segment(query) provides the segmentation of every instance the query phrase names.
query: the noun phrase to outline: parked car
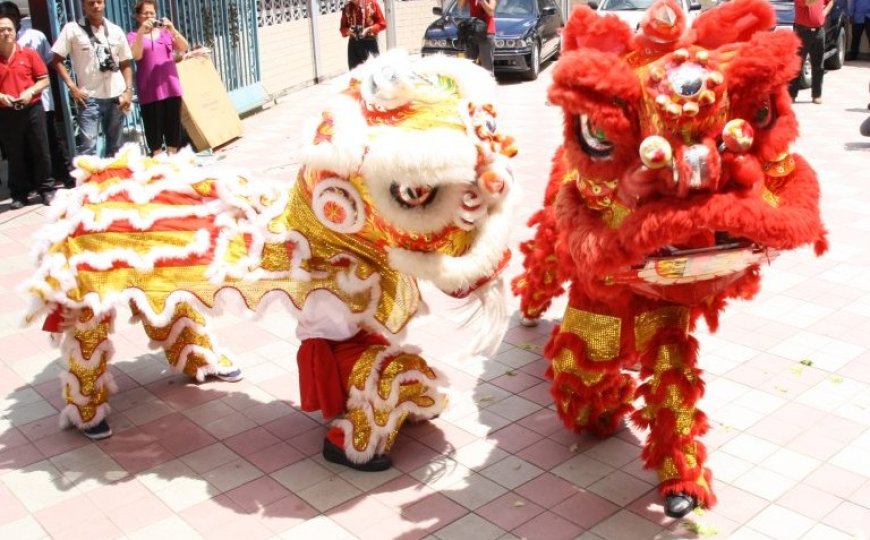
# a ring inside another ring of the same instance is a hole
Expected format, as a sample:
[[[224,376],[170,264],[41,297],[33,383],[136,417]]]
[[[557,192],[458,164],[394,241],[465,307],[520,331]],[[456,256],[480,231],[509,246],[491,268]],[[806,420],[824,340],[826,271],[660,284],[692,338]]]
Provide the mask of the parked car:
[[[495,72],[521,72],[529,81],[538,78],[541,64],[547,60],[557,56],[561,48],[561,32],[564,25],[562,13],[555,0],[499,0],[496,10],[496,33],[494,57]],[[469,18],[468,6],[461,8],[456,0],[449,0],[446,10],[435,6],[432,11],[440,17],[429,25],[424,34],[422,54],[427,55],[439,53],[455,56],[465,56],[465,45],[459,41],[457,23]]]
[[[834,0],[834,6],[827,16],[825,24],[825,41],[824,68],[831,70],[838,70],[844,65],[847,45],[847,33],[848,23],[847,0]],[[794,19],[794,0],[769,0],[776,11],[776,30],[792,30]],[[809,88],[811,84],[811,76],[809,57],[802,67],[800,83],[800,88]]]
[[[593,9],[597,9],[600,15],[612,14],[615,15],[627,23],[631,28],[636,30],[639,26],[644,16],[647,9],[653,4],[655,0],[603,0],[599,3],[598,0],[590,0],[587,5]],[[700,11],[702,6],[700,0],[677,0],[686,15],[689,24]]]

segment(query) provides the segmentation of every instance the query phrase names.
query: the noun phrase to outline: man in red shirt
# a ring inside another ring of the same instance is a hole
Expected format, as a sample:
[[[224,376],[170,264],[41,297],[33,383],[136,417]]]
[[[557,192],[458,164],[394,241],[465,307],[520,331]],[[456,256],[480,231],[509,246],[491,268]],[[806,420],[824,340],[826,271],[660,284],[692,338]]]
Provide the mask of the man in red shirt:
[[[825,18],[834,6],[833,0],[794,0],[794,31],[801,40],[800,53],[802,67],[809,54],[811,69],[812,99],[813,103],[818,104],[822,103],[823,60],[825,39]],[[794,102],[799,90],[800,71],[790,83],[789,92]]]
[[[495,13],[497,0],[460,0],[462,6],[465,2],[470,2],[469,9],[469,15],[484,22],[486,26],[486,36],[476,36],[476,44],[478,49],[477,62],[491,73],[494,73],[494,60],[495,38],[496,29],[495,22]]]
[[[351,70],[370,56],[379,55],[379,50],[376,35],[386,28],[386,21],[376,0],[349,0],[342,10],[340,25],[340,32],[342,36],[349,37],[348,46],[348,65]]]
[[[21,48],[17,43],[17,33],[14,20],[7,16],[0,16],[0,127],[0,137],[8,162],[9,186],[13,201],[10,208],[17,209],[26,205],[30,190],[37,190],[44,204],[48,205],[53,195],[53,181],[50,177],[50,155],[46,130],[45,113],[41,103],[40,93],[50,84],[46,65],[34,50]],[[26,150],[32,158],[30,164],[34,169],[30,175],[24,158]]]

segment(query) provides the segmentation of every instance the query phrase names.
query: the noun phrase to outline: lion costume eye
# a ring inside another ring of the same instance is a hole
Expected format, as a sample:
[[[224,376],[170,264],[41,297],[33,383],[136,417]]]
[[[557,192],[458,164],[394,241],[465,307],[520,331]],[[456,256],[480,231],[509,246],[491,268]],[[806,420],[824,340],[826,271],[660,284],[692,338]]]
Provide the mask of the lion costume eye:
[[[594,158],[607,158],[611,156],[614,148],[613,144],[608,140],[604,131],[591,124],[588,115],[583,114],[575,117],[575,129],[577,141],[585,153]]]
[[[761,103],[756,111],[753,123],[755,127],[764,129],[770,127],[774,122],[776,118],[776,113],[775,108],[771,99],[767,98]]]
[[[393,182],[390,187],[390,193],[394,200],[402,207],[407,208],[425,207],[433,201],[439,188],[422,185],[412,185],[400,184]]]

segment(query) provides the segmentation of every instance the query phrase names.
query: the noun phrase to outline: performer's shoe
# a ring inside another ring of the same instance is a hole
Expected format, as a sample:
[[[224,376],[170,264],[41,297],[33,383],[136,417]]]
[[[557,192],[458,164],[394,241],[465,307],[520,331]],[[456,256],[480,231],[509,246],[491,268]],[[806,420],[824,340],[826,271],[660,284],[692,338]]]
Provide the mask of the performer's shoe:
[[[678,518],[682,518],[693,510],[697,505],[696,499],[690,495],[682,493],[670,493],[666,495],[666,499],[664,509],[665,514],[669,517]]]
[[[214,374],[215,377],[223,381],[228,382],[237,382],[243,379],[243,375],[240,369],[238,368],[230,372],[222,374],[218,373]]]
[[[344,450],[337,446],[328,439],[324,439],[324,444],[322,454],[325,460],[334,463],[346,466],[353,469],[364,472],[379,472],[389,469],[392,465],[392,459],[387,455],[376,455],[368,461],[363,463],[355,463],[348,458]]]
[[[16,199],[17,200],[13,200],[10,206],[10,210],[15,210],[23,208],[27,203],[23,201]]]
[[[90,428],[80,430],[84,435],[92,440],[99,440],[111,437],[113,433],[110,426],[104,418],[101,422]]]
[[[46,191],[44,192],[40,192],[39,196],[41,201],[44,206],[49,206],[53,200],[55,193],[52,191]]]
[[[243,379],[241,368],[236,368],[226,373],[215,373],[213,376],[225,382],[237,382]],[[219,365],[225,368],[235,367],[231,359],[222,354],[218,361]]]

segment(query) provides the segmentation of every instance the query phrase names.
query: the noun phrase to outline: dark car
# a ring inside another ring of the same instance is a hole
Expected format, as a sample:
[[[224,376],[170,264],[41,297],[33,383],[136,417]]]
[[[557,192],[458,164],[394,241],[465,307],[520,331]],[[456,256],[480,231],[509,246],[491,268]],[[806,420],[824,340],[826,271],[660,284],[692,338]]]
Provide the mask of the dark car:
[[[825,41],[824,68],[831,70],[839,69],[844,65],[847,43],[847,25],[848,21],[847,0],[834,0],[834,6],[826,17],[825,30]],[[776,29],[792,29],[794,20],[794,0],[769,0],[776,11]],[[809,58],[802,67],[800,88],[809,88],[811,84],[811,76]]]
[[[496,72],[520,72],[529,80],[536,79],[540,71],[540,65],[550,58],[558,55],[561,47],[561,31],[564,24],[561,10],[554,0],[499,0],[496,10],[496,35],[494,57]],[[422,54],[427,55],[439,53],[455,56],[465,56],[465,46],[458,37],[457,23],[469,18],[468,5],[461,9],[456,0],[449,0],[447,8],[434,7],[432,13],[440,17],[428,26],[424,34]]]

